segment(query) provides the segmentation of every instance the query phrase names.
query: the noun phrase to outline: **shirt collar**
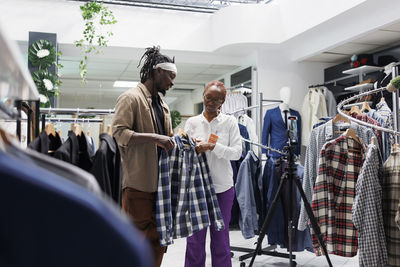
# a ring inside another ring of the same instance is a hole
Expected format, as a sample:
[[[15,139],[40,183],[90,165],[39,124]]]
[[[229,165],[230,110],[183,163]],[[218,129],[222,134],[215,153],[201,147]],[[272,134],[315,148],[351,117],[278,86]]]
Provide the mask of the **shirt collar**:
[[[208,123],[210,123],[215,120],[215,121],[220,122],[222,119],[222,112],[218,112],[220,113],[210,122]],[[203,113],[204,113],[204,110],[203,110],[200,115],[201,115],[202,122],[203,121],[208,122],[207,118],[205,117]]]
[[[142,92],[146,98],[151,98],[152,96],[150,92],[146,86],[142,83],[138,83],[137,88],[139,88]]]
[[[101,133],[99,137],[101,141],[102,140],[105,141],[108,146],[113,153],[116,153],[116,145],[113,139],[113,137],[112,137],[106,133]]]

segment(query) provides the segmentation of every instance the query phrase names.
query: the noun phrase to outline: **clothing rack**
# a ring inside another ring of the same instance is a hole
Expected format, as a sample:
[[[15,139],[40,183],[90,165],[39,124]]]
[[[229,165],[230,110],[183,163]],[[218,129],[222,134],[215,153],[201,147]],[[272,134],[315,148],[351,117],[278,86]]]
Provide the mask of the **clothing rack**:
[[[40,108],[40,114],[43,116],[41,117],[42,123],[42,131],[45,127],[45,123],[47,119],[54,119],[53,122],[61,121],[65,122],[68,120],[73,123],[76,122],[89,122],[100,123],[104,121],[100,119],[95,119],[76,118],[48,118],[46,119],[46,115],[56,114],[69,115],[87,114],[88,115],[110,115],[115,113],[115,109],[92,109],[70,108],[49,108]],[[37,129],[39,129],[39,116],[36,116],[35,124]],[[38,132],[35,136],[36,137],[38,136]]]
[[[71,115],[82,114],[101,115],[109,115],[114,114],[115,110],[113,109],[89,109],[71,108],[40,108],[40,113],[55,114],[62,114]]]
[[[250,110],[256,108],[260,107],[258,106],[260,105],[255,105],[248,107],[239,109],[232,112],[225,113],[228,115],[232,115],[236,113],[245,111]],[[269,106],[274,105],[278,103],[279,103],[283,102],[279,100],[276,100],[272,101],[271,99],[271,102],[276,102],[277,103],[264,104],[261,106]]]
[[[358,120],[348,115],[341,110],[344,106],[344,105],[360,97],[369,95],[377,93],[386,90],[386,87],[383,87],[375,89],[365,92],[359,94],[346,99],[340,102],[337,106],[337,110],[340,115],[354,122],[362,125],[365,126],[373,128],[377,130],[387,132],[394,135],[399,136],[400,136],[400,132],[382,127],[365,122],[360,120]],[[393,112],[394,118],[397,116],[397,112]],[[395,111],[394,107],[392,111]]]
[[[52,122],[62,122],[79,123],[102,123],[103,121],[103,119],[99,119],[87,118],[89,119],[83,118],[47,118],[44,120]]]

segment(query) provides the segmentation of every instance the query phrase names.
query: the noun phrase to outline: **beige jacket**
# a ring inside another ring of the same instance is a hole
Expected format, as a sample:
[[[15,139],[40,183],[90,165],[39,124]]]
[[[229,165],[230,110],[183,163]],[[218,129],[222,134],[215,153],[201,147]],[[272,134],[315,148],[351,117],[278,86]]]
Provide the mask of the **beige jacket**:
[[[134,132],[143,133],[157,133],[155,115],[152,106],[152,102],[151,95],[143,83],[139,83],[137,87],[124,92],[117,100],[112,128],[114,137],[119,145],[122,159],[123,177],[122,188],[128,187],[147,192],[153,192],[157,191],[158,181],[158,165],[157,146],[153,143],[133,144],[132,140],[132,136]],[[172,133],[172,126],[169,108],[161,99],[161,104],[163,108],[165,129],[166,133]]]

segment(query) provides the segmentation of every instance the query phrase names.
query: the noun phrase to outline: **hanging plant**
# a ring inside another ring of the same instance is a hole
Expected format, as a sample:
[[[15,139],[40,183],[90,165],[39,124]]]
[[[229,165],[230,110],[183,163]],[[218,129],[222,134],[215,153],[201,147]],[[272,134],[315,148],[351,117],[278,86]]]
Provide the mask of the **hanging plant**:
[[[84,5],[80,6],[82,17],[85,23],[85,27],[83,31],[83,38],[74,42],[76,47],[80,48],[84,55],[79,65],[80,75],[83,83],[87,82],[86,81],[87,73],[87,64],[88,54],[93,52],[100,53],[102,47],[106,47],[108,43],[109,39],[113,34],[110,30],[106,30],[107,26],[114,24],[118,21],[114,18],[113,12],[103,5],[103,3],[99,3],[95,0],[95,1],[85,3]]]
[[[48,68],[56,62],[56,51],[55,47],[52,43],[47,40],[38,40],[31,45],[28,51],[28,58],[32,65],[39,68],[39,70],[43,68]]]
[[[41,107],[46,107],[50,106],[50,103],[49,98],[51,97],[55,97],[59,95],[57,76],[54,75],[48,72],[48,70],[39,70],[35,72],[34,72],[32,76],[33,79],[38,89],[40,96]]]

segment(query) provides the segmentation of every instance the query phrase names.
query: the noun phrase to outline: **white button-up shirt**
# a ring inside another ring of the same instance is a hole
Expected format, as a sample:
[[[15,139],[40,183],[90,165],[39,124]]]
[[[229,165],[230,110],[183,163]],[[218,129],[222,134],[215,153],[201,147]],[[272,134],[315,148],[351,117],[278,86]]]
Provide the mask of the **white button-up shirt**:
[[[210,122],[204,117],[203,113],[188,119],[185,125],[185,132],[189,134],[192,137],[204,141],[208,141],[211,133],[218,136],[217,143],[212,151],[209,150],[205,152],[207,157],[208,164],[210,168],[211,177],[213,182],[216,193],[221,193],[226,191],[233,186],[233,171],[231,165],[230,160],[237,160],[241,157],[242,149],[241,138],[237,120],[232,116],[220,113],[219,115]]]

